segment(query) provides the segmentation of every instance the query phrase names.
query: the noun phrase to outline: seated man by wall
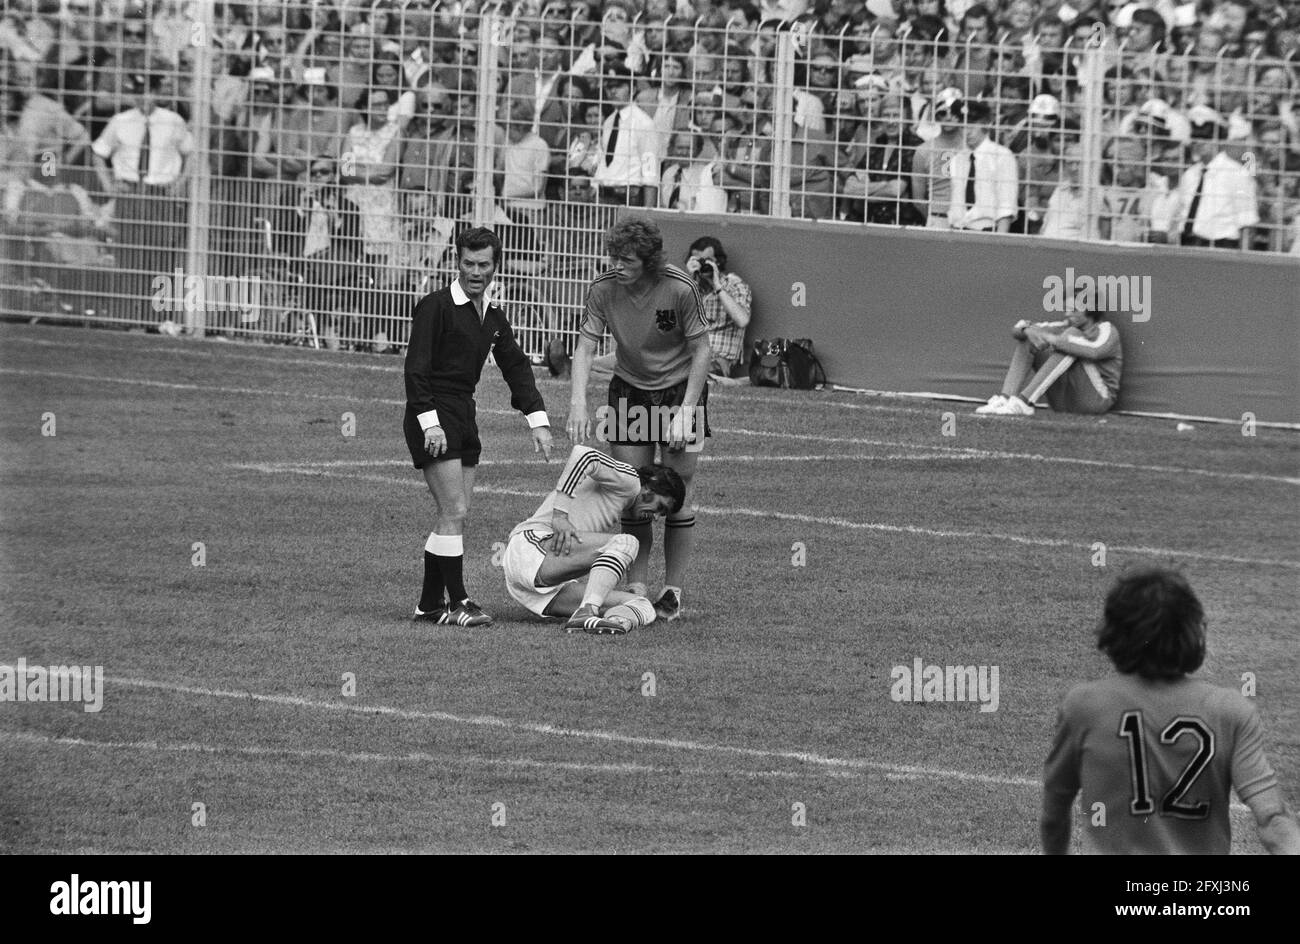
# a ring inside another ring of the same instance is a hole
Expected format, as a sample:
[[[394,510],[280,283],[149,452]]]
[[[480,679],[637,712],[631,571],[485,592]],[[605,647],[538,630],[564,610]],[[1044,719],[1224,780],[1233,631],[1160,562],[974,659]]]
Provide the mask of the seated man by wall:
[[[1122,369],[1122,352],[1118,330],[1097,312],[1087,291],[1079,291],[1063,320],[1037,323],[1021,320],[1012,329],[1017,343],[1001,392],[976,409],[975,413],[999,415],[1034,415],[1036,403],[1045,393],[1053,411],[1098,414],[1109,411],[1117,400]]]

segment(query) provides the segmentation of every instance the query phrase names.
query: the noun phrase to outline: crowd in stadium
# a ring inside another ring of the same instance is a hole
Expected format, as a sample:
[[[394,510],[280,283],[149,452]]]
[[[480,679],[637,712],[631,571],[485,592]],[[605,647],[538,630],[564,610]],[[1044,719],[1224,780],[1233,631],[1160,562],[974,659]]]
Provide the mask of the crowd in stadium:
[[[7,0],[0,30],[3,121],[0,137],[6,215],[18,216],[24,191],[64,183],[77,187],[89,218],[109,226],[108,198],[147,185],[155,190],[133,232],[145,251],[176,246],[195,152],[208,154],[213,251],[255,251],[263,227],[279,251],[300,259],[367,261],[398,269],[413,245],[449,245],[452,232],[473,215],[480,75],[497,75],[493,183],[499,223],[515,223],[514,250],[556,252],[557,233],[600,228],[577,209],[605,204],[788,215],[771,204],[774,140],[789,137],[789,216],[1300,253],[1300,120],[1295,109],[1300,43],[1300,4],[1293,0],[1138,0],[843,0],[744,2],[722,0],[524,0],[518,3],[265,0],[214,5],[210,28],[195,15],[199,4],[164,0]],[[778,33],[787,27],[794,37],[793,94],[785,136],[777,133]],[[126,120],[145,97],[174,131],[141,142]],[[193,88],[200,51],[207,56],[208,88]],[[478,59],[486,45],[498,52],[496,72],[484,72]],[[1085,70],[1086,52],[1101,45],[1101,72]],[[482,10],[500,13],[497,29],[481,35]],[[211,115],[200,123],[194,103],[207,100]],[[1085,170],[1100,189],[1088,205]],[[431,260],[405,259],[408,272]]]

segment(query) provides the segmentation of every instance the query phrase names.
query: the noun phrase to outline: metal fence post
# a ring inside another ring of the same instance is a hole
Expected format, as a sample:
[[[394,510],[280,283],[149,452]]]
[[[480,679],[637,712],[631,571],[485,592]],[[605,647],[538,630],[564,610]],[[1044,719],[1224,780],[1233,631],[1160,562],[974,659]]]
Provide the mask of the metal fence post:
[[[1080,185],[1084,207],[1084,240],[1095,241],[1100,237],[1099,221],[1101,206],[1100,180],[1104,132],[1102,120],[1104,104],[1103,84],[1109,45],[1089,42],[1085,47],[1082,66],[1081,139]]]
[[[501,4],[497,5],[480,17],[478,38],[477,95],[473,214],[476,226],[487,225],[493,220],[495,207],[494,179],[496,142],[495,135],[497,106],[498,54],[507,24],[500,14]]]
[[[796,39],[794,31],[800,25],[793,21],[783,21],[778,29],[772,105],[773,109],[771,150],[770,215],[779,218],[791,217],[790,198],[790,175],[792,155],[793,107],[793,93]]]
[[[213,40],[213,3],[206,1],[196,4],[190,39],[193,104],[190,124],[195,148],[189,158],[189,178],[186,274],[197,277],[200,285],[204,287],[203,298],[210,297],[206,287],[210,246],[211,214],[211,173],[210,156]],[[184,334],[190,337],[203,337],[206,329],[206,305],[187,306],[184,317]]]

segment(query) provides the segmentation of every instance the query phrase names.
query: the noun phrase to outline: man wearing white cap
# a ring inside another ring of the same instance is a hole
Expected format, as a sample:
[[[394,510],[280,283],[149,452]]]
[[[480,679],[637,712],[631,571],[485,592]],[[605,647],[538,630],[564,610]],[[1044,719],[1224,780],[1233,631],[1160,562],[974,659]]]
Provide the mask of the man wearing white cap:
[[[1027,116],[1010,137],[1008,145],[1017,156],[1019,177],[1022,188],[1020,202],[1024,212],[1023,231],[1032,234],[1039,233],[1049,200],[1060,179],[1061,157],[1065,141],[1065,130],[1060,101],[1050,94],[1041,94],[1032,99]]]
[[[1229,249],[1238,249],[1249,242],[1249,229],[1259,223],[1257,186],[1255,179],[1243,165],[1226,153],[1222,143],[1228,131],[1227,123],[1216,111],[1204,106],[1198,106],[1189,112],[1192,128],[1194,164],[1183,173],[1179,186],[1179,215],[1183,245]]]
[[[1147,100],[1138,108],[1123,117],[1120,122],[1119,133],[1123,135],[1153,136],[1166,138],[1177,144],[1186,144],[1191,138],[1191,126],[1186,116],[1171,107],[1163,99],[1153,98]]]

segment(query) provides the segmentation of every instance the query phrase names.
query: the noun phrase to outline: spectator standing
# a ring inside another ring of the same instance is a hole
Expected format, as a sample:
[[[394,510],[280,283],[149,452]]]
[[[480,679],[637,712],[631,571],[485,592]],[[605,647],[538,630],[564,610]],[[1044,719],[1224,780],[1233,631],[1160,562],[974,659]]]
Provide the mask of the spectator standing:
[[[526,102],[518,102],[506,125],[506,145],[497,151],[497,180],[504,207],[514,225],[508,228],[502,238],[508,255],[505,264],[508,271],[537,270],[541,267],[540,243],[537,225],[544,203],[544,196],[551,157],[550,149],[542,137],[532,130],[532,110]]]
[[[349,255],[365,263],[366,269],[359,273],[357,307],[364,318],[360,334],[379,351],[387,349],[390,338],[378,319],[383,297],[382,288],[392,263],[399,238],[396,176],[400,147],[400,128],[387,118],[392,101],[387,90],[375,88],[368,92],[361,118],[349,129],[340,161],[340,180],[345,186],[344,230],[349,241]]]
[[[659,146],[658,153],[661,159],[667,154],[670,140],[674,135],[689,128],[690,117],[688,105],[689,93],[685,78],[685,60],[681,55],[669,52],[660,59],[659,88],[642,91],[637,96],[637,101],[653,121]]]
[[[288,229],[283,220],[275,219],[281,207],[289,204],[288,191],[281,180],[289,168],[282,168],[280,148],[286,143],[284,134],[285,114],[281,106],[282,84],[273,69],[267,66],[258,66],[251,72],[252,98],[248,105],[245,125],[249,179],[249,186],[241,196],[246,200],[249,217],[272,219],[275,232],[280,235]]]
[[[125,272],[123,307],[133,306],[132,300],[151,296],[152,277],[161,273],[170,277],[181,261],[181,253],[187,242],[187,157],[195,150],[191,132],[179,114],[156,105],[154,94],[158,76],[133,75],[129,87],[136,95],[135,104],[113,117],[91,147],[103,193],[115,194],[120,237],[119,263]]]
[[[364,99],[372,80],[375,48],[365,24],[358,24],[349,32],[344,47],[346,55],[341,58],[337,68],[337,76],[334,83],[338,91],[338,99],[341,106],[349,110],[365,107]]]
[[[326,70],[322,67],[309,67],[303,71],[303,80],[297,91],[297,100],[294,106],[286,110],[283,120],[282,158],[289,173],[300,180],[314,161],[324,158],[332,160],[337,159],[350,124],[348,116],[337,104],[335,88],[327,83]]]
[[[604,119],[601,105],[593,100],[576,103],[574,110],[576,121],[569,126],[566,161],[566,186],[571,187],[575,181],[581,185],[581,189],[591,191],[593,178],[605,155],[601,147]],[[590,195],[594,200],[594,190]]]
[[[637,103],[631,101],[632,85],[631,76],[625,68],[611,67],[603,86],[607,99],[616,109],[603,122],[601,137],[602,157],[597,166],[593,179],[600,202],[618,205],[654,206],[659,176],[658,158],[660,146],[654,122]]]
[[[790,211],[794,218],[834,219],[835,163],[835,149],[830,137],[818,127],[820,102],[812,96],[796,93],[797,102],[792,118],[789,177]],[[757,183],[761,191],[771,186],[772,142],[770,138],[764,141],[758,164]]]
[[[456,106],[454,98],[447,89],[435,81],[430,81],[418,91],[417,118],[407,127],[402,146],[399,176],[399,190],[404,201],[403,218],[409,223],[415,223],[420,216],[436,216],[455,217],[462,211],[461,206],[450,206],[449,194],[456,192],[450,179],[458,140],[452,119]]]
[[[909,98],[897,93],[890,93],[882,103],[880,118],[881,127],[868,154],[867,168],[865,222],[893,225],[922,225],[925,219],[915,205],[911,187],[916,149],[924,142],[910,130]]]
[[[374,66],[371,87],[385,89],[389,93],[392,103],[387,114],[387,120],[396,123],[402,130],[415,114],[416,106],[416,93],[410,89],[398,57],[392,53],[381,53]]]
[[[1250,228],[1259,223],[1258,196],[1255,178],[1239,161],[1229,155],[1223,141],[1227,131],[1226,124],[1218,114],[1207,108],[1199,107],[1188,113],[1192,124],[1192,147],[1194,162],[1183,174],[1179,184],[1179,225],[1182,235],[1182,245],[1238,250],[1250,241]]]
[[[1052,95],[1043,94],[1036,97],[1031,104],[1026,118],[1012,133],[1008,141],[1008,148],[1017,155],[1019,180],[1021,187],[1020,205],[1023,214],[1021,231],[1031,234],[1039,233],[1047,204],[1060,179],[1061,156],[1066,142],[1066,127],[1061,110],[1061,103]]]
[[[965,126],[963,132],[965,147],[950,164],[952,198],[949,211],[949,221],[953,229],[1007,233],[1017,213],[1018,173],[1015,157],[1009,149],[993,140],[991,133],[991,110],[984,102],[967,100],[962,105]]]
[[[1136,137],[1120,137],[1109,143],[1105,155],[1110,161],[1110,183],[1102,187],[1099,229],[1101,238],[1121,242],[1146,242],[1167,243],[1177,205],[1177,192],[1172,193],[1165,176],[1150,171],[1152,146]]]
[[[952,199],[952,164],[965,148],[960,113],[961,96],[958,89],[950,87],[940,91],[935,99],[934,118],[940,133],[918,145],[913,161],[912,199],[924,214],[928,228],[950,229],[949,215]]]
[[[1046,205],[1039,234],[1049,238],[1080,240],[1090,237],[1085,205],[1081,189],[1081,153],[1078,145],[1072,144],[1067,146],[1060,162],[1060,181],[1052,191]]]
[[[46,185],[58,182],[68,168],[80,160],[91,141],[89,133],[63,106],[58,100],[45,94],[35,85],[20,79],[13,86],[17,113],[13,136],[16,147],[12,158],[15,162],[12,166],[25,176],[40,176]]]
[[[660,208],[678,209],[688,212],[722,213],[727,211],[727,195],[720,182],[722,175],[719,158],[708,159],[702,155],[702,137],[682,131],[673,137],[673,153],[665,163],[659,192]],[[716,121],[720,130],[726,119],[719,117]]]

